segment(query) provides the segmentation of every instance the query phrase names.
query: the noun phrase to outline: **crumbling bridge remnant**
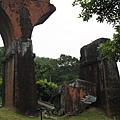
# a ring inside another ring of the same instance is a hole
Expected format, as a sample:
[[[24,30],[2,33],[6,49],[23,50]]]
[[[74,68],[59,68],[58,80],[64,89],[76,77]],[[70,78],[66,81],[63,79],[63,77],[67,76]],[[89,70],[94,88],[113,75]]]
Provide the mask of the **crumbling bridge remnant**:
[[[100,44],[107,41],[109,39],[104,38],[100,38],[87,45],[82,47],[80,51],[81,52],[80,63],[80,68],[79,79],[76,79],[74,82],[66,84],[61,85],[53,92],[51,100],[54,105],[56,109],[55,114],[61,115],[66,114],[70,115],[74,115],[83,111],[88,107],[89,107],[93,105],[99,107],[105,111],[109,117],[113,117],[112,116],[118,120],[120,120],[120,79],[118,70],[116,62],[103,57],[100,51],[97,49]]]
[[[80,68],[80,74],[79,72],[80,79],[83,79],[90,82],[98,84],[97,85],[97,104],[101,106],[106,112],[108,116],[115,116],[120,117],[120,82],[119,73],[118,71],[116,62],[112,61],[102,57],[102,56],[101,52],[97,50],[97,47],[102,43],[108,40],[109,39],[104,38],[100,38],[89,44],[81,48]]]
[[[37,103],[36,90],[35,84],[34,63],[34,55],[32,49],[32,45],[31,36],[34,26],[44,23],[44,22],[55,10],[55,9],[54,5],[50,4],[50,0],[0,0],[0,33],[2,37],[5,49],[5,54],[3,60],[3,102],[4,106],[9,107],[13,107],[21,113],[26,114],[33,114],[36,110]]]
[[[63,84],[59,86],[58,87],[58,88],[54,90],[51,97],[51,102],[54,104],[55,108],[55,112],[53,113],[60,115],[65,115],[63,114],[70,115],[76,115],[80,113],[81,112],[82,112],[92,104],[96,102],[96,84],[95,84],[91,82],[79,79],[77,79],[72,82],[67,84]]]

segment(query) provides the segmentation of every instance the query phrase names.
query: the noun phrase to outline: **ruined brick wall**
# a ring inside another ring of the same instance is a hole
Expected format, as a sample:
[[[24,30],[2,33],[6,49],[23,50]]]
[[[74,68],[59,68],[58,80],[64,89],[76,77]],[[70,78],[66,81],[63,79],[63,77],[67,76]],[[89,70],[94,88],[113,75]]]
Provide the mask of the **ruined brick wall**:
[[[80,73],[79,75],[81,79],[96,83],[99,77],[101,80],[101,73],[100,73],[101,71],[99,70],[100,66],[100,64],[98,63],[102,58],[100,51],[97,50],[97,48],[100,44],[101,43],[106,41],[108,39],[99,39],[95,41],[90,44],[87,45],[82,47],[80,51],[80,57],[81,55],[80,60]]]
[[[69,114],[68,113],[75,115],[73,114],[79,113],[83,110],[82,107],[82,100],[81,102],[82,97],[85,97],[86,93],[86,91],[81,89],[82,90],[78,89],[77,89],[68,85],[65,85],[65,89],[64,94],[65,95],[64,98],[65,102],[64,100],[65,104],[65,114]]]
[[[73,83],[61,85],[53,92],[52,96],[51,101],[54,105],[57,110],[58,114],[59,115],[68,114],[75,115],[83,111],[84,111],[85,108],[88,107],[88,106],[96,101],[96,84],[94,84],[90,82],[83,80],[78,79],[73,82]]]
[[[120,91],[119,89],[120,85],[119,72],[118,74],[117,64],[113,61],[105,59],[103,59],[101,54],[100,51],[97,50],[97,48],[100,44],[101,43],[106,41],[108,39],[102,38],[101,38],[81,48],[80,68],[80,73],[79,75],[81,79],[85,79],[86,80],[97,84],[97,101],[98,105],[100,105],[105,109],[106,113],[110,116],[116,116],[120,115],[120,102],[119,104],[120,98]]]
[[[79,113],[83,111],[84,111],[85,108],[88,107],[88,106],[96,101],[96,84],[94,84],[90,82],[85,81],[80,79],[77,80],[73,83],[71,84],[66,84],[64,87],[64,103],[65,114],[70,113],[74,115]],[[74,87],[73,85],[74,84]]]
[[[20,113],[27,114],[33,114],[36,112],[37,102],[36,91],[35,82],[34,63],[33,59],[34,59],[33,55],[31,37],[32,31],[35,25],[38,25],[44,23],[47,19],[55,10],[55,9],[54,5],[50,4],[50,0],[41,0],[43,1],[37,0],[0,0],[0,33],[3,39],[3,41],[5,48],[5,55],[3,61],[3,102],[6,107],[15,107]]]

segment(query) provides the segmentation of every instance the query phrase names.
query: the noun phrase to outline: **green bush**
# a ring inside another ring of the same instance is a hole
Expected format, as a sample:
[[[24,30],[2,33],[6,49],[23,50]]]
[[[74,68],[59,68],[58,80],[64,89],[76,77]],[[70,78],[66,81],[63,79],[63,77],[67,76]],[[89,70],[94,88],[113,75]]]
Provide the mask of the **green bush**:
[[[53,82],[48,82],[45,78],[44,80],[40,80],[36,82],[37,88],[37,93],[38,99],[40,99],[44,101],[48,101],[47,102],[50,100],[52,91],[57,88],[57,84],[56,84]]]

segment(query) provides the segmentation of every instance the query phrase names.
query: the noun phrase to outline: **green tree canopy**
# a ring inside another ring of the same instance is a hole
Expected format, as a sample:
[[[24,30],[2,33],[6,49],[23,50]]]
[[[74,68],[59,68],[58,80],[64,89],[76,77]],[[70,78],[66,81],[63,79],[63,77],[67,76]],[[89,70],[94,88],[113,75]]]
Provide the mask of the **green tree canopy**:
[[[58,59],[44,58],[36,57],[35,60],[36,76],[36,80],[44,79],[48,79],[46,80],[51,81],[55,83],[60,84],[64,82],[65,81],[70,81],[76,78],[78,78],[79,74],[79,60],[77,58],[67,55],[61,54],[59,58]]]
[[[58,57],[57,62],[59,73],[57,76],[58,76],[56,80],[58,83],[68,82],[67,81],[69,82],[76,78],[78,78],[79,74],[79,60],[76,58],[69,55],[61,54],[59,58]]]
[[[118,61],[120,61],[120,26],[116,26],[115,28],[116,30],[116,34],[113,35],[113,40],[111,40],[113,41],[109,40],[105,43],[101,43],[99,47],[98,46],[99,51],[100,49],[103,55],[103,57],[107,57],[109,59],[113,60],[117,62]]]
[[[57,63],[56,59],[48,58],[40,57],[36,57],[34,61],[35,61],[35,68],[36,76],[36,80],[44,79],[48,79],[46,80],[51,81],[51,75],[54,71],[54,67],[55,69],[57,65]]]
[[[81,13],[80,13],[79,17],[83,18],[83,21],[87,21],[95,15],[97,16],[96,19],[99,22],[103,22],[105,21],[110,24],[114,24],[113,25],[115,28],[116,32],[113,36],[113,40],[111,41],[107,41],[107,42],[102,44],[99,48],[102,52],[103,56],[109,58],[116,61],[120,60],[120,49],[119,51],[120,47],[120,0],[74,0],[73,5],[73,6],[80,5],[80,6],[82,9]]]
[[[92,19],[92,16],[96,14],[97,16],[97,21],[102,22],[105,20],[109,23],[113,23],[116,24],[120,22],[120,0],[74,0],[73,5],[73,6],[77,5],[81,5],[79,6],[83,9],[82,10],[80,14],[80,17],[82,17],[84,21],[88,21],[91,17]]]

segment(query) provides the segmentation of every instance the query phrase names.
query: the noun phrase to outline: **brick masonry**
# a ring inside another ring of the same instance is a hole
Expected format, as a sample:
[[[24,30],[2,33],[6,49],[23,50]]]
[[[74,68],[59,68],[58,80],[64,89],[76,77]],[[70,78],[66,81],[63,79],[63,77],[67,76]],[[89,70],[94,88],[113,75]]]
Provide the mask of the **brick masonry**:
[[[108,116],[119,116],[120,118],[120,88],[120,81],[119,74],[116,62],[106,59],[103,58],[100,52],[100,51],[97,50],[97,47],[102,43],[108,40],[109,39],[104,38],[100,38],[85,46],[81,48],[80,68],[80,72],[79,75],[81,79],[85,79],[87,81],[93,82],[97,84],[97,104],[102,107],[101,108],[105,110]]]
[[[44,22],[55,10],[55,9],[54,5],[50,4],[50,0],[41,0],[43,1],[37,0],[0,0],[0,33],[3,39],[3,41],[5,49],[5,55],[3,59],[3,104],[7,107],[12,107],[16,108],[17,111],[23,114],[34,114],[36,111],[37,104],[36,89],[35,82],[34,63],[34,57],[32,49],[32,44],[31,37],[32,31],[35,25],[38,25],[44,23]]]

